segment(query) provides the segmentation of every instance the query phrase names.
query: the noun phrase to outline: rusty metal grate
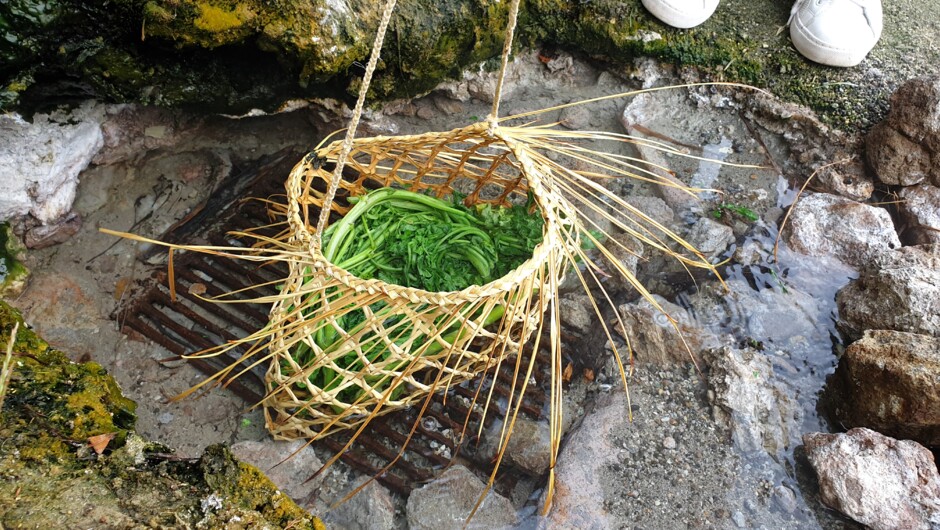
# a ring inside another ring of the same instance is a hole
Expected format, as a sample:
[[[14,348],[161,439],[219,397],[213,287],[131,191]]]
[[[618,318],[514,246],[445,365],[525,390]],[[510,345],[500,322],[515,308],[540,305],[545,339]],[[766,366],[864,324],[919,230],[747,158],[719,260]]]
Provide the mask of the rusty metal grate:
[[[202,253],[188,252],[175,256],[177,301],[172,302],[162,269],[118,314],[125,332],[133,331],[164,347],[175,355],[164,362],[177,361],[181,355],[195,352],[250,333],[262,327],[267,320],[268,307],[258,304],[215,304],[204,301],[193,293],[211,296],[234,291],[286,277],[286,269],[273,266],[260,267],[251,262],[224,259]],[[404,454],[388,472],[378,476],[380,482],[403,494],[433,477],[461,454],[464,464],[489,473],[489,463],[472,458],[482,415],[478,407],[470,407],[477,385],[463,385],[451,389],[447,396],[435,396],[405,450]],[[230,246],[244,244],[227,235],[230,231],[265,226],[271,222],[263,202],[242,198],[283,196],[283,180],[303,153],[286,150],[260,161],[254,166],[238,173],[220,186],[218,191],[162,237],[162,241]],[[375,476],[396,457],[417,417],[417,410],[406,410],[376,418],[349,449],[340,459],[365,475]],[[263,372],[266,366],[257,368],[229,383],[228,388],[249,403],[258,403],[264,394]],[[525,415],[539,419],[548,400],[545,391],[548,375],[544,370],[536,376],[536,385],[530,385],[522,409]],[[234,350],[220,357],[187,361],[209,376],[236,361],[245,350]],[[506,401],[509,397],[513,378],[511,366],[506,366],[494,377],[490,376],[483,383],[485,389],[493,384],[494,395]],[[317,449],[336,454],[348,441],[341,432],[316,443]],[[500,473],[504,492],[528,472],[504,464]],[[275,287],[269,285],[241,295],[246,299],[263,294],[274,294]],[[469,414],[467,435],[460,444],[457,439]],[[152,259],[160,254],[160,249],[151,249],[143,258]]]

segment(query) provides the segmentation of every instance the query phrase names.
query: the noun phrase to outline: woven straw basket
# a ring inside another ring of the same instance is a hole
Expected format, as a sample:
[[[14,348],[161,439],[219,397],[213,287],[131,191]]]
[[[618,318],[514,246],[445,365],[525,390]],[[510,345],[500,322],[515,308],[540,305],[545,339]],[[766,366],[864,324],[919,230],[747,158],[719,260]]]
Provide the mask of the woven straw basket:
[[[269,394],[264,403],[268,426],[275,436],[285,438],[324,436],[336,430],[354,427],[374,416],[409,406],[434,391],[475,378],[519,351],[531,334],[542,326],[543,316],[560,281],[578,240],[577,216],[568,200],[550,188],[526,146],[500,135],[500,129],[482,122],[461,129],[411,136],[361,138],[354,141],[346,165],[348,176],[337,182],[335,201],[327,192],[342,142],[337,141],[305,157],[292,171],[287,182],[290,257],[289,275],[270,313],[272,362],[266,376]],[[544,221],[543,238],[528,261],[496,281],[454,292],[432,292],[390,284],[376,279],[363,280],[329,263],[320,250],[315,225],[325,204],[333,221],[349,211],[348,198],[385,185],[448,199],[455,189],[466,195],[465,204],[489,203],[504,206],[525,202],[530,192]],[[311,337],[322,325],[338,326],[337,318],[351,311],[364,311],[366,320],[354,330],[341,330],[342,344],[325,352]],[[324,369],[333,370],[342,382],[319,387],[310,379],[313,372]],[[302,344],[314,354],[304,366],[291,354]],[[370,361],[366,352],[373,347],[389,350],[387,358]],[[344,369],[339,360],[355,355],[361,370]]]

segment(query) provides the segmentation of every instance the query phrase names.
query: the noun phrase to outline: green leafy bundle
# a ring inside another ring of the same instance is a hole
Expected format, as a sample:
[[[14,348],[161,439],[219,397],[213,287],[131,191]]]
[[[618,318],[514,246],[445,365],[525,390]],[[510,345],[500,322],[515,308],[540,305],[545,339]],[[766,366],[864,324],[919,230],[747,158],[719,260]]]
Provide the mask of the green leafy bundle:
[[[528,204],[503,207],[483,203],[470,207],[464,206],[460,194],[447,201],[401,189],[381,188],[348,200],[353,206],[347,214],[324,232],[322,246],[324,256],[332,263],[363,279],[377,278],[388,283],[431,291],[458,291],[473,285],[483,285],[503,276],[531,257],[534,249],[542,240],[543,220],[530,196]],[[364,311],[359,309],[346,312],[337,319],[338,326],[326,325],[315,331],[312,338],[320,348],[330,351],[342,344],[346,336],[358,334],[365,320]],[[390,353],[385,342],[366,335],[360,338],[360,346],[369,362],[385,360]],[[326,391],[342,384],[342,377],[333,368],[321,367],[310,373],[309,381]],[[399,329],[402,337],[411,336],[410,324],[400,322],[401,316],[389,314],[384,326]],[[314,361],[311,348],[301,343],[293,352],[294,359],[302,366]],[[353,351],[338,364],[343,369],[355,372],[363,369],[361,358]],[[496,306],[484,319],[484,324],[490,324],[502,318],[504,309]],[[362,391],[352,385],[348,392],[339,394],[345,400],[354,401]],[[369,382],[377,391],[388,387],[387,375]],[[368,308],[376,315],[389,312],[383,301]],[[450,343],[460,338],[455,325],[443,338]],[[435,353],[442,348],[436,340],[424,352]],[[423,346],[420,340],[411,347],[415,351]]]

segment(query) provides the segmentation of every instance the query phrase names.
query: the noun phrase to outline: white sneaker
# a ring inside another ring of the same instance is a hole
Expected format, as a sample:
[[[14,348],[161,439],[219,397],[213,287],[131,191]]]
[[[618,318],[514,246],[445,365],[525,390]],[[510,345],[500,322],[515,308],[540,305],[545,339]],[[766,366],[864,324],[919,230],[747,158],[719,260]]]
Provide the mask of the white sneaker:
[[[673,27],[685,29],[694,27],[706,21],[714,12],[720,0],[641,0],[643,5],[657,18],[664,23]]]
[[[795,48],[807,58],[818,63],[832,66],[849,67],[859,64],[871,50],[880,38],[882,30],[882,6],[880,0],[797,0],[792,8],[790,22],[791,39]]]

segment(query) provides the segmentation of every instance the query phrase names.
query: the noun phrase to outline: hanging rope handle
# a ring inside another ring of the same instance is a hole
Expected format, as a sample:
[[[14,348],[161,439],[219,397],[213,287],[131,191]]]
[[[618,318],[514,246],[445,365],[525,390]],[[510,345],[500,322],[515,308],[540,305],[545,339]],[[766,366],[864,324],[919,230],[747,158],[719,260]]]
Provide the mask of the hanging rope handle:
[[[510,7],[509,18],[507,24],[506,33],[502,55],[500,72],[494,92],[494,97],[492,109],[490,115],[487,120],[491,129],[495,128],[499,113],[499,107],[504,80],[508,67],[508,63],[511,51],[520,3],[520,0],[512,0]]]
[[[316,229],[316,236],[311,242],[319,248],[321,244],[323,231],[329,218],[331,206],[342,177],[342,172],[351,149],[373,73],[378,61],[387,28],[397,0],[388,0],[381,20],[362,82],[357,102],[355,107],[340,151],[337,158],[337,163],[323,201]],[[520,0],[512,0],[507,26],[500,71],[495,90],[492,110],[487,120],[491,129],[495,129],[503,83],[508,65],[520,2]]]
[[[319,248],[325,226],[328,221],[333,200],[342,177],[342,172],[347,158],[350,152],[373,73],[377,64],[388,25],[397,0],[388,0],[385,7],[362,82],[357,102],[338,157],[335,169],[325,195],[316,229],[316,236],[312,243]]]

